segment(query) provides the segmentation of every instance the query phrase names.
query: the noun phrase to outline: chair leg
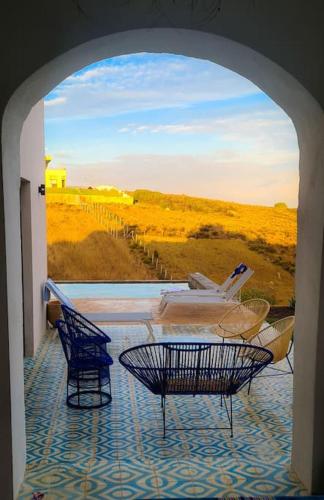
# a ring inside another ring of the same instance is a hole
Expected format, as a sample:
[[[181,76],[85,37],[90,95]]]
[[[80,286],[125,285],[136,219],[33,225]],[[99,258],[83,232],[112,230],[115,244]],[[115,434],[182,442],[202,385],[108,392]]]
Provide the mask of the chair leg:
[[[67,378],[66,391],[66,404],[68,404],[69,392],[69,378]]]
[[[77,394],[78,406],[80,406],[80,386],[79,375],[78,373],[77,380]]]
[[[290,343],[289,348],[287,353],[288,357],[289,355],[292,350],[294,341],[293,342],[293,338]]]
[[[249,381],[248,390],[248,394],[249,396],[250,392],[252,381],[252,376]]]
[[[100,372],[99,370],[98,377],[98,388],[100,396],[100,405],[102,405],[102,390],[101,379]]]
[[[155,339],[153,328],[149,320],[143,320],[142,322],[146,327],[148,331],[148,334],[147,341],[154,342],[156,341],[156,337]]]
[[[293,375],[294,371],[293,373],[293,368],[289,359],[289,356],[287,352],[286,358],[290,369],[290,371]]]
[[[109,372],[109,391],[110,397],[112,394],[111,381],[110,374]]]
[[[230,395],[230,421],[231,433],[230,437],[233,438],[233,419],[232,402],[232,395]]]
[[[228,421],[230,425],[229,429],[230,431],[230,436],[232,439],[233,435],[233,415],[232,400],[232,396],[231,394],[227,396],[223,395],[224,401],[224,405],[226,412]],[[229,409],[227,403],[228,402],[226,402],[229,397]]]
[[[166,401],[164,396],[163,399],[162,407],[163,425],[163,439],[165,439],[166,435],[166,410],[165,406]]]

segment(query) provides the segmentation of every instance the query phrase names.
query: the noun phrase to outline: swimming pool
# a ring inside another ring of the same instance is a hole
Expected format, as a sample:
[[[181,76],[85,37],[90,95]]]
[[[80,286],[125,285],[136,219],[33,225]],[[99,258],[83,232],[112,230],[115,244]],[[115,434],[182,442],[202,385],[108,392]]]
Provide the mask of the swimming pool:
[[[180,289],[187,290],[189,289],[188,283],[153,283],[147,282],[149,283],[59,283],[59,286],[63,293],[71,299],[88,298],[153,298],[160,297],[161,293],[161,290],[176,290]]]

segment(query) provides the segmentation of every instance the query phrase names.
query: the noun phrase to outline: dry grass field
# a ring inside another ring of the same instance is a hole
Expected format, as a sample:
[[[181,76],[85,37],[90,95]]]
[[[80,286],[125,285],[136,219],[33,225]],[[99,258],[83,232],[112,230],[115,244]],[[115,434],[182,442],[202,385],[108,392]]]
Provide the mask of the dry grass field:
[[[249,249],[245,241],[237,240],[206,240],[171,241],[151,241],[151,246],[158,251],[159,257],[164,264],[172,273],[173,279],[186,279],[189,272],[200,272],[219,283],[223,281],[236,264],[243,261],[253,269],[255,273],[246,285],[245,290],[253,290],[253,295],[262,296],[276,304],[287,304],[293,294],[294,280],[292,275],[271,262],[263,256]]]
[[[183,236],[187,237],[202,226],[211,225],[217,226],[225,232],[235,235],[240,235],[248,240],[263,240],[268,244],[273,245],[294,246],[296,242],[296,232],[297,228],[296,209],[279,208],[242,204],[197,198],[181,195],[166,195],[159,193],[152,193],[144,190],[131,193],[138,203],[130,206],[111,205],[112,210],[123,218],[127,223],[137,225],[140,230],[152,235],[167,236]]]
[[[245,295],[263,295],[278,304],[287,304],[294,294],[294,277],[297,222],[295,209],[289,209],[280,204],[276,207],[266,207],[195,198],[183,195],[167,195],[142,190],[131,193],[137,201],[135,205],[126,207],[110,205],[110,209],[128,224],[136,227],[140,238],[154,251],[158,253],[160,261],[172,277],[178,279],[186,279],[188,272],[199,271],[220,282],[238,262],[246,262],[255,270],[255,274],[245,288]]]
[[[127,242],[121,239],[116,240],[107,234],[93,216],[84,212],[78,207],[62,204],[47,204],[48,272],[49,276],[56,280],[121,280],[151,279],[156,276],[134,255],[130,253]]]
[[[255,274],[245,287],[244,296],[263,296],[278,304],[287,304],[294,294],[294,277],[296,230],[296,210],[284,206],[268,207],[248,205],[196,198],[183,195],[168,195],[142,190],[131,193],[138,202],[132,206],[109,204],[109,211],[121,217],[127,226],[132,226],[142,241],[158,255],[160,261],[173,279],[186,279],[189,272],[199,271],[218,282],[222,281],[238,262],[245,262],[255,270]],[[116,240],[108,236],[94,217],[68,205],[49,203],[48,211],[49,273],[57,279],[156,279],[157,273],[150,265],[150,261],[137,246],[122,239]]]

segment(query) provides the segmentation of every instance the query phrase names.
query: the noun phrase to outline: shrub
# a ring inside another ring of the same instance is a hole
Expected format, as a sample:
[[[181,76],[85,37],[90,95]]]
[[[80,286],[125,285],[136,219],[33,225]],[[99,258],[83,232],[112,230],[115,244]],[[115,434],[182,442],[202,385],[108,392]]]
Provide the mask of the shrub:
[[[292,296],[289,300],[288,304],[289,306],[289,307],[293,308],[294,311],[295,309],[295,305],[296,301],[295,296]]]
[[[212,239],[223,238],[224,236],[224,230],[222,226],[221,225],[217,225],[207,224],[208,225],[203,225],[198,228],[197,230],[193,231],[191,231],[188,235],[189,238],[202,239]]]
[[[197,230],[189,232],[188,235],[189,238],[202,239],[235,239],[239,238],[244,239],[246,238],[239,233],[235,232],[228,232],[224,231],[224,227],[222,225],[214,224],[201,225]]]
[[[266,300],[272,305],[276,303],[276,299],[274,295],[268,293],[256,288],[250,288],[252,289],[247,289],[242,291],[241,294],[241,300],[242,302],[246,300],[257,298],[263,299]]]
[[[287,203],[282,202],[278,202],[274,204],[274,208],[279,209],[286,209],[288,208],[286,204]]]
[[[129,245],[130,249],[136,249],[138,246],[137,242],[134,240],[129,240]]]

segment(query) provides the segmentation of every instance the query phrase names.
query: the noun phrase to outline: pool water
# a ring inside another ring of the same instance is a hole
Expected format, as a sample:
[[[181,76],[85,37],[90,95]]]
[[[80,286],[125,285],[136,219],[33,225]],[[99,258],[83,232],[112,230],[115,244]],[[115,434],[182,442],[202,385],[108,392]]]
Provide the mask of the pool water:
[[[71,299],[88,298],[155,298],[160,297],[162,289],[170,291],[175,290],[189,290],[188,283],[184,282],[182,283],[58,283],[59,287],[63,292],[67,296]]]

